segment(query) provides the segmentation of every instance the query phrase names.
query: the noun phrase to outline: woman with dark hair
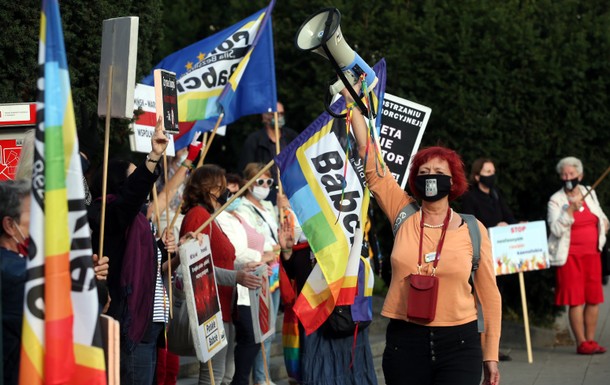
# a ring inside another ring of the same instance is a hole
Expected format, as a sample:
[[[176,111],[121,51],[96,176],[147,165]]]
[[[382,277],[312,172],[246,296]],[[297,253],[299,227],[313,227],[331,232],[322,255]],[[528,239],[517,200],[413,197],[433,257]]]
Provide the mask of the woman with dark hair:
[[[518,223],[495,185],[496,177],[496,171],[495,166],[492,160],[488,158],[479,158],[473,163],[470,176],[470,185],[469,190],[462,196],[462,212],[468,214],[474,215],[487,228],[498,226],[503,226]]]
[[[181,236],[189,232],[195,231],[210,218],[212,213],[221,207],[222,197],[226,189],[225,170],[216,165],[208,164],[194,170],[188,180],[184,190],[184,198],[182,211],[185,215],[180,232]],[[223,322],[225,330],[230,330],[232,321],[232,304],[235,281],[230,285],[222,285],[219,268],[233,270],[235,258],[235,249],[228,237],[219,226],[216,221],[212,221],[201,233],[209,236],[211,253],[213,260],[218,286],[218,296],[220,300]],[[214,383],[220,383],[224,376],[228,351],[228,347],[226,346],[212,358]],[[200,385],[212,383],[207,365],[200,363],[199,380]],[[207,306],[209,301],[201,306]]]
[[[450,202],[462,195],[468,187],[460,156],[454,150],[437,146],[420,150],[413,158],[408,178],[410,189],[416,198],[421,199],[421,208],[405,219],[401,226],[397,228],[391,255],[392,278],[382,311],[383,316],[390,318],[386,334],[386,344],[382,365],[387,384],[480,384],[482,367],[484,371],[484,384],[499,384],[498,355],[501,324],[501,300],[496,284],[490,242],[483,225],[477,221],[480,237],[480,258],[472,286],[469,281],[473,265],[473,246],[469,227],[463,218],[451,209]],[[365,157],[370,138],[364,118],[358,108],[353,108],[352,125],[361,157],[367,160],[365,171],[367,183],[381,209],[392,223],[407,206],[416,200],[402,190],[388,170],[382,171],[374,156]],[[473,287],[482,308],[484,319],[484,331],[480,337],[477,325],[478,312]],[[354,101],[345,89],[343,94],[348,104]]]
[[[499,190],[496,186],[496,169],[493,161],[489,158],[479,158],[473,162],[469,179],[470,184],[469,189],[462,197],[462,213],[474,215],[486,228],[509,225],[517,222]],[[511,275],[501,275],[497,277],[497,285],[502,295],[504,293],[503,289],[508,281],[516,278]],[[510,361],[512,358],[507,354],[499,351],[499,361]]]
[[[151,141],[152,148],[144,163],[137,167],[126,161],[116,160],[109,162],[108,168],[107,189],[104,235],[104,253],[110,260],[107,284],[111,300],[107,314],[120,321],[121,329],[121,382],[128,385],[137,384],[150,385],[153,381],[155,372],[157,339],[162,330],[168,311],[163,308],[164,293],[162,289],[160,267],[163,259],[167,257],[165,245],[161,242],[157,244],[154,232],[144,214],[146,201],[155,181],[159,175],[157,165],[169,141],[158,123]],[[94,252],[99,250],[101,217],[102,175],[101,170],[95,177],[91,189],[93,201],[88,208],[88,217],[92,232],[92,244]],[[167,236],[166,243],[168,248],[174,248],[173,236]]]

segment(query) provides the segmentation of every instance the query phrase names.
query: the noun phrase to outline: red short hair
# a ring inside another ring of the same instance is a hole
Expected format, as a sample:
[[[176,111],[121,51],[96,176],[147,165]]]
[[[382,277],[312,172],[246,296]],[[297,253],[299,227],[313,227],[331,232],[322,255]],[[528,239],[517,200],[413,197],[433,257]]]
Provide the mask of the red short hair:
[[[418,198],[422,198],[418,194],[415,188],[415,177],[417,176],[419,168],[425,163],[434,158],[438,158],[447,161],[448,163],[452,178],[452,186],[449,195],[450,202],[461,196],[468,189],[468,183],[465,174],[463,161],[458,153],[446,147],[436,146],[421,149],[414,155],[409,173],[408,181],[411,192]]]

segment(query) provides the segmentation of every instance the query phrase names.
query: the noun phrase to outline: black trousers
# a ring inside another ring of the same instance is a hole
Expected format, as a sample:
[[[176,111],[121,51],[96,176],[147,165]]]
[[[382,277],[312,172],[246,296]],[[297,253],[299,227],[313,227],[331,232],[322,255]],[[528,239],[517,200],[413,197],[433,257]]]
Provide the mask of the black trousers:
[[[441,385],[445,384],[458,385],[480,385],[482,373],[482,354],[480,334],[478,333],[476,320],[463,325],[447,327],[428,327],[394,319],[389,322],[386,334],[386,347],[384,351],[382,365],[386,383],[390,385]]]
[[[260,349],[261,343],[255,343],[250,306],[238,305],[238,318],[234,320],[236,335],[236,344],[234,352],[235,371],[231,385],[250,385],[250,374],[253,366],[254,360]]]

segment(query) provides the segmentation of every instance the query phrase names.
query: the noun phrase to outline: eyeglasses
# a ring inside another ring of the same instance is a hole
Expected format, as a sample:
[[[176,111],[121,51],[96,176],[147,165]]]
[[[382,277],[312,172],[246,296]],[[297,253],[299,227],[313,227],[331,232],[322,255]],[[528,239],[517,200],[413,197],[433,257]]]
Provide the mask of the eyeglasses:
[[[274,181],[274,179],[272,178],[264,178],[266,179],[261,178],[256,180],[256,184],[259,186],[263,186],[265,184],[270,187],[271,186],[273,185]]]

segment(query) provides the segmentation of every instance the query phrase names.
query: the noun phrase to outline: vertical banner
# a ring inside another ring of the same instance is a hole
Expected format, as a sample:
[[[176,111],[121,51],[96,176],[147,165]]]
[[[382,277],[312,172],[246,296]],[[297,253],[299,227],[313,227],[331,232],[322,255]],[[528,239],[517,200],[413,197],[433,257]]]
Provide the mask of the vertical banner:
[[[269,278],[267,265],[265,264],[256,269],[256,270],[252,273],[261,278],[262,284],[260,288],[253,290],[249,290],[252,320],[255,342],[260,343],[264,341],[269,337],[275,333],[275,317],[272,313],[272,306],[269,283]]]
[[[19,375],[19,385],[66,384],[106,385],[106,371],[99,324],[99,305],[92,259],[91,238],[84,199],[85,195],[74,113],[58,0],[44,0],[42,9],[39,54],[39,67],[36,139],[32,177],[29,254],[27,260],[27,278],[24,295],[25,300]]]
[[[157,111],[157,116],[162,117],[164,130],[172,134],[179,134],[178,117],[177,90],[176,85],[176,74],[172,72],[160,69],[156,69],[154,72],[155,96]]]
[[[386,92],[383,102],[379,140],[384,161],[392,174],[400,186],[404,189],[406,186],[411,157],[417,152],[431,113],[430,108],[387,93]]]
[[[210,246],[208,235],[203,235],[203,240],[200,244],[196,239],[185,243],[180,246],[180,257],[188,315],[197,357],[200,362],[207,362],[227,344],[223,323]]]

